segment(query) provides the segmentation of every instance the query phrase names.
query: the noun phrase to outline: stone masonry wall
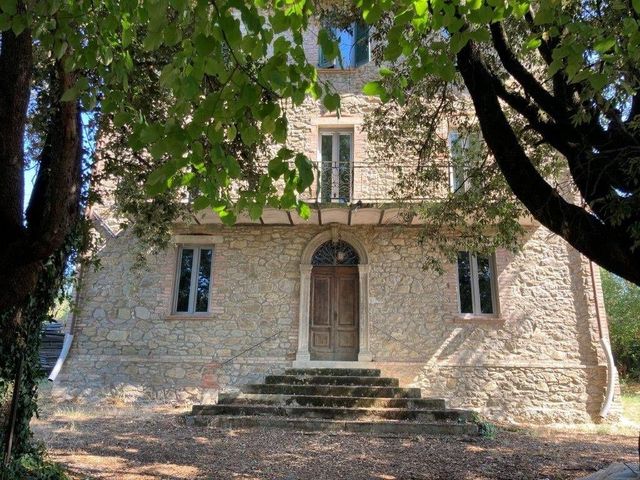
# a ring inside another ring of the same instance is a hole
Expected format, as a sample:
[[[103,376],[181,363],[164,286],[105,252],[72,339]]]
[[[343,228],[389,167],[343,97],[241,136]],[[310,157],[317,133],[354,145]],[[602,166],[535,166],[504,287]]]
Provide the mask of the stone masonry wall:
[[[385,375],[399,376],[402,384],[422,387],[424,396],[446,397],[450,406],[472,408],[492,418],[519,421],[594,421],[601,406],[606,386],[606,371],[597,340],[597,327],[583,257],[542,227],[531,230],[520,253],[496,252],[500,313],[496,318],[466,318],[457,314],[456,267],[450,264],[442,276],[423,270],[417,228],[384,226],[338,227],[356,235],[367,249],[370,267],[369,312],[371,349],[374,359],[372,366],[382,368]],[[219,391],[233,389],[290,366],[295,357],[298,337],[300,258],[305,245],[328,226],[275,227],[271,226],[199,227],[198,233],[214,233],[212,312],[207,319],[179,319],[170,315],[177,256],[175,248],[151,259],[143,272],[131,272],[133,239],[125,233],[107,240],[101,254],[102,270],[84,271],[73,347],[55,386],[57,395],[68,398],[89,398],[115,392],[132,400],[212,402]],[[258,347],[242,352],[272,336]]]

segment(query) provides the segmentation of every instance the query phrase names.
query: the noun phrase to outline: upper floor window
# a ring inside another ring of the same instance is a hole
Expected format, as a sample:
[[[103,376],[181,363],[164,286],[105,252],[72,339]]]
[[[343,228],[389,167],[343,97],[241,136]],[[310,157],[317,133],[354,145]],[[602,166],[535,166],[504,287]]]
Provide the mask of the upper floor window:
[[[213,251],[211,247],[185,245],[180,247],[179,251],[174,296],[174,313],[205,313],[209,311],[211,285]]]
[[[449,149],[450,153],[450,186],[452,192],[463,192],[469,190],[473,185],[473,180],[470,175],[471,166],[477,165],[477,159],[481,153],[481,144],[478,135],[472,134],[461,135],[456,131],[451,131],[448,136]]]
[[[333,35],[334,39],[338,42],[340,57],[330,60],[326,59],[323,54],[321,48],[319,51],[318,66],[322,68],[354,68],[365,64],[370,61],[370,57],[369,26],[362,22],[355,22],[345,27],[334,27],[330,26],[326,27]]]
[[[469,252],[458,252],[458,288],[460,313],[479,314],[493,314],[497,313],[497,304],[495,272],[495,261],[494,256],[476,255]]]
[[[319,192],[319,200],[323,203],[335,202],[340,203],[350,202],[352,197],[352,180],[353,174],[352,170],[353,132],[344,130],[321,130],[320,135],[320,142],[319,155],[320,159]]]
[[[469,187],[469,183],[466,178],[467,168],[467,157],[469,142],[467,137],[462,137],[455,131],[451,131],[448,136],[451,162],[450,173],[450,184],[452,192],[466,191]]]

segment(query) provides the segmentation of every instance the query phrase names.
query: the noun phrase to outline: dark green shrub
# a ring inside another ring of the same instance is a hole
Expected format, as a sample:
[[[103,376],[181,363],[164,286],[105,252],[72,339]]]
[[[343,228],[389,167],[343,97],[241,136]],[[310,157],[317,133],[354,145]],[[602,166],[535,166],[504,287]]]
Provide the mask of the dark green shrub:
[[[0,467],[0,480],[70,480],[60,465],[47,461],[43,460],[42,451],[30,454],[26,454],[13,459],[12,463],[7,468]]]

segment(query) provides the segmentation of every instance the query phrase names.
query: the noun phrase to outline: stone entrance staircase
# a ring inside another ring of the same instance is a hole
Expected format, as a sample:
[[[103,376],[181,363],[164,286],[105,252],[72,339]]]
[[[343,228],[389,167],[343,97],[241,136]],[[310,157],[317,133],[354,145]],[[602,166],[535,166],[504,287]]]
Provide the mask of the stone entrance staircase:
[[[378,369],[319,369],[287,369],[284,375],[271,375],[266,377],[264,384],[245,385],[239,394],[220,394],[217,405],[193,405],[191,413],[187,417],[187,423],[194,425],[210,425],[223,428],[276,427],[308,431],[340,431],[382,434],[478,434],[478,425],[474,422],[475,414],[470,411],[447,409],[443,399],[421,398],[420,388],[400,388],[398,379],[381,377]]]

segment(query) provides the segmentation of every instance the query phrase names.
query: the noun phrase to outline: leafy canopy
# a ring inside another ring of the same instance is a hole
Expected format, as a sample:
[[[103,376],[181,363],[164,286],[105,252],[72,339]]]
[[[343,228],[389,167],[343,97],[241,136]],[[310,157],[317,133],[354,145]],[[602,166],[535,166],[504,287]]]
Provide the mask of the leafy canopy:
[[[638,90],[639,40],[638,1],[613,0],[608,2],[540,0],[398,0],[340,2],[289,0],[245,2],[238,0],[131,0],[99,2],[50,0],[35,2],[0,0],[0,30],[31,31],[38,49],[77,74],[77,83],[62,96],[66,102],[79,98],[86,110],[98,109],[106,122],[126,138],[126,149],[139,155],[135,181],[128,190],[143,183],[145,198],[179,194],[189,199],[194,210],[212,207],[226,223],[233,223],[241,210],[258,219],[264,206],[298,210],[305,217],[310,209],[297,196],[313,182],[311,162],[301,153],[284,148],[288,132],[287,107],[300,105],[307,95],[321,100],[328,110],[339,110],[340,98],[321,78],[305,54],[303,38],[313,16],[332,8],[353,12],[385,34],[377,46],[381,77],[365,85],[363,91],[403,107],[420,93],[419,84],[434,81],[460,89],[471,86],[461,79],[460,55],[473,43],[502,85],[500,102],[520,119],[511,126],[530,152],[543,144],[565,152],[541,133],[544,126],[553,131],[557,104],[549,99],[557,85],[565,85],[566,124],[576,131],[582,127],[608,129],[630,111]],[[631,221],[637,206],[637,182],[618,181],[604,194],[586,195],[590,187],[577,187],[598,219],[624,231],[638,247],[640,240],[640,222]],[[518,65],[539,80],[531,92],[516,74],[516,82],[507,82],[513,75],[496,43],[503,27],[514,44],[508,52],[519,60]],[[333,35],[321,27],[316,39],[328,61],[340,55]],[[497,213],[484,217],[485,225],[518,212],[502,201],[489,205]],[[157,97],[142,97],[137,75],[156,81]],[[624,168],[629,177],[637,179],[640,163],[633,154]],[[595,154],[602,150],[581,138],[577,147]],[[508,242],[513,236],[513,225],[502,231]],[[126,175],[125,161],[112,170]],[[488,145],[505,173],[494,145]],[[634,122],[624,128],[637,131]],[[509,189],[492,181],[504,193]],[[572,138],[567,150],[576,148]],[[266,155],[263,166],[257,159]]]

